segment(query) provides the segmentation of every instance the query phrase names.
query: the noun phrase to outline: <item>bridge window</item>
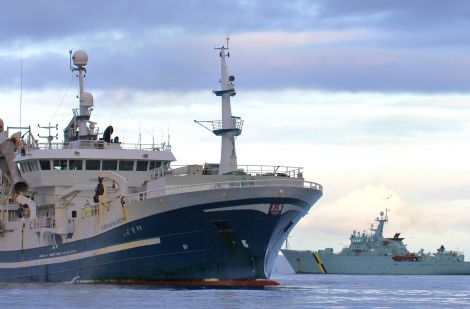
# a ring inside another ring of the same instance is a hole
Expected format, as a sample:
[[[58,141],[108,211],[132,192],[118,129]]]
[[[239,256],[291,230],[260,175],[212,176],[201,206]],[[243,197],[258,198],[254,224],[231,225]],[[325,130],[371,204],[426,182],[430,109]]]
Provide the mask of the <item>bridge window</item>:
[[[81,160],[70,160],[69,163],[69,169],[72,170],[82,170],[83,161]]]
[[[31,161],[28,162],[28,163],[31,171],[35,171],[38,170],[37,161],[35,160]]]
[[[148,161],[137,161],[136,171],[147,171],[148,167]]]
[[[53,160],[53,170],[67,170],[67,160]]]
[[[29,170],[29,166],[26,162],[22,162],[21,164],[20,162],[20,169],[22,173],[31,171]]]
[[[134,162],[135,161],[129,160],[120,160],[119,163],[119,170],[124,171],[131,171],[133,170]]]
[[[100,160],[86,160],[86,170],[100,170]]]
[[[40,165],[42,170],[50,170],[51,168],[50,160],[40,160]]]
[[[163,161],[163,162],[162,166],[164,170],[168,170],[170,166],[170,161]]]
[[[117,160],[103,160],[102,170],[117,170]]]
[[[154,170],[152,169],[159,168],[161,165],[161,161],[150,161],[149,171],[150,170]]]
[[[17,210],[8,210],[8,221],[11,222],[16,221],[18,218],[18,214]]]

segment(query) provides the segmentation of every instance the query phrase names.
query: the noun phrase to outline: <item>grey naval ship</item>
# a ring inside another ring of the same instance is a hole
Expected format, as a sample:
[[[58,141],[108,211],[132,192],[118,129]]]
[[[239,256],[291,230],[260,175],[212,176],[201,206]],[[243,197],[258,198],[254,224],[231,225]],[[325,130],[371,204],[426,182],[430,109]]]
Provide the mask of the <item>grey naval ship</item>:
[[[63,142],[55,142],[50,132],[43,144],[31,131],[31,127],[11,127],[0,133],[0,281],[17,282],[136,283],[199,285],[276,285],[275,281],[269,280],[275,260],[283,243],[292,229],[322,195],[322,185],[304,180],[301,168],[280,166],[241,166],[236,163],[235,138],[242,133],[243,119],[232,116],[230,99],[235,95],[234,77],[228,74],[227,62],[229,55],[228,44],[216,49],[221,63],[221,89],[213,92],[222,100],[222,119],[213,121],[195,121],[222,139],[220,163],[179,166],[170,165],[175,159],[168,142],[157,145],[129,145],[112,136],[113,129],[110,125],[101,133],[96,122],[90,120],[94,104],[92,95],[83,89],[88,56],[85,51],[70,52],[70,69],[77,74],[79,86],[78,107],[73,110],[73,116],[64,130]]]
[[[377,227],[372,226],[369,234],[353,231],[350,237],[350,245],[338,253],[334,253],[332,248],[327,248],[323,250],[313,251],[307,250],[303,251],[299,250],[281,249],[282,252],[295,272],[299,274],[374,274],[397,275],[470,275],[470,262],[464,262],[464,254],[454,251],[447,251],[443,245],[434,253],[424,253],[423,248],[417,253],[409,252],[399,232],[390,238],[383,238],[383,231],[384,225],[388,220],[387,212],[380,212],[380,218],[376,218]]]

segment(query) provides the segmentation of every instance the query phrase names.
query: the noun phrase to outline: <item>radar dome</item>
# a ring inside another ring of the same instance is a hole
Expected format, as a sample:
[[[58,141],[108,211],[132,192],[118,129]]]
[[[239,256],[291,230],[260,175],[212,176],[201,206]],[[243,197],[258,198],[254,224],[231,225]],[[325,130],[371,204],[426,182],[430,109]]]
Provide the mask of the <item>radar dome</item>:
[[[83,92],[80,97],[80,106],[89,107],[93,106],[93,97],[91,93],[87,92]]]
[[[79,51],[75,51],[72,56],[73,64],[77,66],[83,66],[87,65],[88,60],[88,56],[86,52],[82,50],[77,50]]]
[[[380,213],[380,216],[384,216],[384,212],[382,210]]]

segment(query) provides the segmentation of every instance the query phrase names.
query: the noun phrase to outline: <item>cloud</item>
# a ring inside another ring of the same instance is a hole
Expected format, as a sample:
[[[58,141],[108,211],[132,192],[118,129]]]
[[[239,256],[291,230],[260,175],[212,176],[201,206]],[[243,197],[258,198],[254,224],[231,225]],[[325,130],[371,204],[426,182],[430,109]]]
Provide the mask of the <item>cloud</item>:
[[[281,141],[287,147],[304,147],[304,145],[347,146],[354,152],[354,147],[374,147],[395,153],[401,158],[408,159],[398,153],[407,147],[412,150],[405,152],[429,156],[418,148],[433,144],[444,149],[457,145],[463,149],[470,133],[470,127],[467,122],[470,111],[470,100],[464,95],[426,95],[404,94],[397,95],[373,93],[334,93],[300,90],[282,90],[269,92],[240,90],[232,100],[232,113],[245,119],[244,132],[239,138],[240,143],[254,147],[261,140],[266,144],[276,145]],[[133,140],[138,140],[138,127],[140,127],[145,139],[151,138],[152,128],[166,132],[168,124],[175,129],[172,134],[184,136],[185,132],[177,133],[176,128],[182,125],[194,126],[193,120],[212,120],[220,118],[220,99],[211,93],[209,89],[202,91],[140,91],[129,87],[114,89],[96,90],[89,78],[85,88],[92,93],[95,99],[95,106],[92,116],[103,126],[111,121],[120,123],[120,127],[133,128],[125,135]],[[35,109],[40,109],[45,121],[53,121],[64,127],[71,116],[71,109],[77,107],[78,81],[68,71],[64,77],[63,87],[44,90],[23,89],[23,120],[27,121],[26,115],[37,115]],[[0,91],[1,104],[13,107],[4,111],[4,118],[18,119],[20,89],[19,84],[16,89]],[[33,116],[29,121],[36,122]]]
[[[413,51],[393,51],[362,49],[344,49],[344,47],[322,47],[314,50],[303,40],[315,40],[316,34],[294,35],[291,40],[282,39],[290,35],[285,33],[271,33],[266,41],[271,46],[278,44],[285,44],[284,48],[265,48],[261,45],[248,47],[253,38],[249,35],[244,42],[242,37],[238,43],[233,37],[229,72],[235,75],[237,85],[240,90],[279,90],[294,89],[340,91],[376,91],[396,93],[404,92],[425,93],[449,93],[470,91],[470,70],[466,70],[467,56],[450,52],[444,54],[439,52],[421,53]],[[217,53],[212,49],[215,44],[209,42],[221,41],[213,36],[206,36],[199,43],[193,38],[165,39],[159,42],[149,41],[147,37],[140,41],[136,38],[110,38],[107,42],[100,45],[92,44],[89,49],[88,84],[91,89],[113,91],[125,88],[140,90],[166,90],[195,91],[218,88],[219,68]],[[23,59],[23,87],[29,89],[38,89],[67,84],[70,76],[67,48],[37,52],[30,52],[25,48],[26,55]],[[14,57],[10,54],[0,57],[1,68],[4,73],[0,78],[0,88],[8,89],[19,86],[20,66],[20,50]],[[187,43],[190,48],[181,48],[181,43]],[[135,46],[132,48],[114,48],[117,46]]]
[[[23,52],[24,88],[40,89],[60,85],[67,73],[68,49],[85,49],[90,53],[89,80],[95,89],[106,90],[133,88],[139,90],[167,90],[196,91],[218,86],[218,60],[212,47],[223,44],[223,38],[227,33],[232,35],[230,70],[236,75],[238,86],[249,90],[299,89],[335,91],[422,92],[469,92],[470,58],[466,51],[470,42],[467,32],[469,22],[465,14],[468,3],[456,0],[452,6],[437,1],[425,2],[394,1],[390,3],[369,1],[291,1],[284,3],[274,3],[267,1],[215,1],[211,2],[191,1],[139,1],[138,5],[124,1],[109,1],[67,3],[51,0],[37,4],[22,1],[7,4],[0,22],[0,88],[8,89],[18,86],[20,54]],[[86,16],[86,22],[79,19]]]

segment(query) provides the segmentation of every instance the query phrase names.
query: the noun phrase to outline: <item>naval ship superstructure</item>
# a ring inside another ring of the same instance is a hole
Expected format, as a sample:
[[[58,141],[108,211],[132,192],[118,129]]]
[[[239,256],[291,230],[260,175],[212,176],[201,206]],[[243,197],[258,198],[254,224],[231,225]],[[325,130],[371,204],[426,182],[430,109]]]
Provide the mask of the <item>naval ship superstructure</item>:
[[[213,133],[222,139],[220,164],[189,165],[172,168],[171,163],[176,160],[168,144],[128,147],[117,138],[112,138],[113,128],[109,126],[101,135],[96,122],[91,121],[93,96],[84,90],[84,75],[89,56],[82,50],[71,53],[71,69],[77,73],[79,81],[79,105],[65,129],[63,143],[53,143],[50,135],[45,145],[35,139],[29,126],[26,134],[10,136],[12,128],[1,134],[0,149],[1,186],[0,191],[0,281],[104,283],[219,284],[263,285],[276,284],[269,280],[275,258],[288,234],[322,194],[322,185],[304,180],[301,169],[278,166],[238,166],[235,148],[235,137],[241,134],[243,121],[231,113],[230,98],[235,95],[234,77],[228,75],[227,63],[228,45],[217,48],[221,61],[221,89],[213,92],[222,99],[222,120],[199,123],[210,128]]]
[[[463,253],[451,250],[447,251],[442,244],[435,253],[424,253],[423,248],[417,253],[409,252],[399,232],[390,238],[384,238],[383,233],[384,226],[388,221],[388,211],[380,213],[380,217],[376,218],[377,226],[370,228],[370,233],[353,231],[350,237],[350,245],[344,248],[338,253],[334,253],[332,247],[317,251],[282,249],[282,252],[295,272],[299,274],[372,274],[401,275],[470,275],[470,262],[465,262]]]

